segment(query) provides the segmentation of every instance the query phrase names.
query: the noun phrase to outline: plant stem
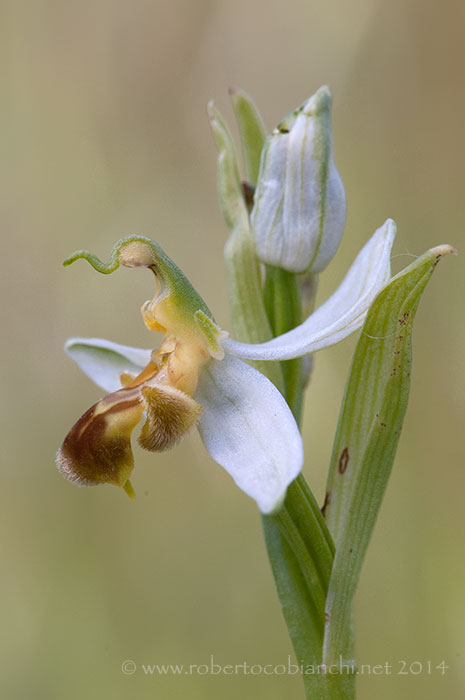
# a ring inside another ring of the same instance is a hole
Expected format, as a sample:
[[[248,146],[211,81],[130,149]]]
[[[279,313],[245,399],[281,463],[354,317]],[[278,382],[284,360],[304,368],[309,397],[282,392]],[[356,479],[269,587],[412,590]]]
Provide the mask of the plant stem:
[[[278,514],[263,518],[265,539],[279,597],[303,678],[306,696],[310,700],[351,700],[354,696],[354,674],[325,673],[323,667],[323,642],[322,631],[325,627],[325,604],[334,556],[334,544],[321,511],[303,475],[299,474],[295,481],[289,486],[284,505]],[[265,306],[273,333],[278,335],[286,332],[301,322],[301,299],[297,277],[293,274],[267,265],[264,292]],[[283,374],[285,396],[297,422],[301,420],[303,390],[306,379],[303,369],[303,360],[299,359],[281,363]]]

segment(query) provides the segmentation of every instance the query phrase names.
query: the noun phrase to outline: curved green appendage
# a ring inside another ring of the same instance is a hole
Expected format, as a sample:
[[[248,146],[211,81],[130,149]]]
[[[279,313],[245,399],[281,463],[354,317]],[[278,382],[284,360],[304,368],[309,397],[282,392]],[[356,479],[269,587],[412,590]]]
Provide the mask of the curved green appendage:
[[[120,266],[121,262],[119,256],[122,248],[129,243],[140,242],[145,244],[150,248],[154,258],[161,256],[167,257],[159,246],[148,237],[136,235],[131,235],[120,239],[116,242],[110,252],[110,259],[108,263],[104,263],[94,254],[87,250],[80,250],[76,251],[62,262],[64,267],[69,266],[79,259],[85,259],[97,271],[103,274],[109,274],[115,271]]]
[[[109,274],[115,271],[119,267],[120,263],[117,256],[111,256],[110,261],[108,264],[103,263],[96,255],[86,250],[78,250],[63,261],[63,266],[69,266],[79,259],[83,259],[90,263],[94,269],[103,274]],[[112,252],[113,254],[114,249],[113,247]]]
[[[80,250],[75,252],[64,261],[63,265],[67,267],[79,259],[84,259],[97,271],[103,274],[109,274],[117,270],[120,265],[127,267],[145,267],[151,269],[160,285],[161,289],[157,295],[158,299],[169,297],[172,306],[180,316],[193,322],[195,313],[200,311],[214,323],[214,319],[210,310],[201,297],[181,270],[166,254],[160,246],[148,237],[140,235],[129,235],[116,242],[111,250],[108,263],[104,263],[94,254],[86,250]]]

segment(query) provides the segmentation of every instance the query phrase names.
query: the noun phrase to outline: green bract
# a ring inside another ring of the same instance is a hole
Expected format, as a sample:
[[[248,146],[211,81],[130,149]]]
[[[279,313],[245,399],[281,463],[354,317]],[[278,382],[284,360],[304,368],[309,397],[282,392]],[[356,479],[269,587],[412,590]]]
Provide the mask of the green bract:
[[[368,544],[384,494],[400,435],[408,400],[412,359],[411,338],[414,318],[423,292],[439,260],[455,250],[446,244],[428,251],[394,277],[372,304],[362,330],[353,359],[334,444],[328,480],[325,511],[326,519],[336,545],[336,554],[330,581],[326,609],[327,620],[325,636],[324,659],[325,663],[334,663],[342,653],[345,659],[350,655],[351,604]]]

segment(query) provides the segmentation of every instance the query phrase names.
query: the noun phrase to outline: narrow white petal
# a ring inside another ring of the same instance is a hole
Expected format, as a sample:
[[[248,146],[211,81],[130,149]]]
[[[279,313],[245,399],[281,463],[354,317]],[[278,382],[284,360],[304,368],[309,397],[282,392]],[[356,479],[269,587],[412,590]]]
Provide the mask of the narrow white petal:
[[[93,338],[72,338],[65,343],[65,351],[77,364],[84,373],[100,387],[109,393],[121,388],[120,376],[124,373],[138,374],[150,362],[151,351],[118,344],[103,339]]]
[[[199,423],[199,432],[208,451],[215,461],[225,468],[242,490],[257,501],[260,510],[264,513],[269,513],[277,509],[284,499],[287,487],[300,471],[303,463],[303,450],[301,436],[291,412],[282,396],[270,381],[259,372],[240,360],[227,355],[222,361],[212,360],[202,371],[195,398],[202,404],[203,410]]]
[[[369,307],[376,296],[390,279],[390,253],[396,230],[395,222],[388,220],[379,228],[358,255],[342,283],[329,299],[296,328],[265,343],[257,344],[242,343],[229,339],[224,344],[225,350],[231,354],[245,359],[262,360],[283,360],[295,358],[337,343],[362,325]]]

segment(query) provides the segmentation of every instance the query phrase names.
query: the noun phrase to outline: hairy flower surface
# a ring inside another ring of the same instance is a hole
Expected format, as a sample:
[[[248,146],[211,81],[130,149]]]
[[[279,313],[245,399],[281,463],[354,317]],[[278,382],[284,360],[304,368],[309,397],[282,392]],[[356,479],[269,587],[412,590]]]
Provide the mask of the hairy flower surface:
[[[217,325],[209,309],[184,275],[156,243],[142,236],[129,236],[115,244],[107,265],[87,251],[79,251],[65,261],[66,266],[83,257],[99,272],[111,273],[121,265],[129,267],[146,267],[154,273],[157,287],[155,298],[143,304],[142,313],[147,329],[165,334],[158,350],[141,350],[99,339],[73,338],[66,342],[65,350],[92,380],[108,393],[85,413],[70,430],[57,454],[57,467],[68,479],[80,485],[108,483],[124,488],[130,496],[134,494],[130,480],[134,464],[130,435],[140,420],[145,419],[138,441],[145,450],[157,452],[172,448],[195,424],[212,458],[227,470],[241,489],[255,500],[263,513],[271,513],[280,507],[289,484],[301,470],[303,459],[302,440],[291,411],[281,394],[266,377],[239,358],[277,361],[301,356],[338,342],[361,326],[371,302],[390,278],[390,252],[395,232],[395,224],[389,219],[372,237],[360,252],[337,291],[298,327],[266,343],[254,345],[232,341]]]

